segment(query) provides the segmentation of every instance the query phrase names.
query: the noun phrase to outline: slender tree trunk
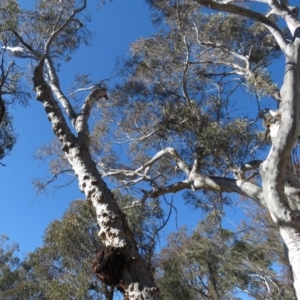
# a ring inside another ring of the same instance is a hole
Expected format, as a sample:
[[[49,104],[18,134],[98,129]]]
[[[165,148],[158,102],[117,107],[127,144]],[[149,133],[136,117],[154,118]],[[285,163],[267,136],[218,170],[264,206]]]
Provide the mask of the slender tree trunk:
[[[78,179],[80,189],[85,195],[90,204],[93,206],[96,213],[96,218],[100,228],[99,236],[104,244],[111,249],[117,249],[117,261],[118,270],[107,270],[98,276],[102,281],[109,285],[116,286],[123,292],[125,299],[160,299],[158,290],[154,284],[154,280],[144,261],[139,255],[138,248],[134,239],[133,234],[128,225],[124,215],[118,206],[113,194],[102,179],[92,158],[89,149],[88,140],[88,129],[87,122],[89,111],[92,105],[92,97],[88,98],[80,114],[78,115],[75,128],[78,133],[78,137],[74,135],[66,122],[61,110],[53,96],[50,86],[46,82],[43,75],[44,61],[43,58],[35,70],[33,81],[38,100],[43,103],[46,112],[49,120],[52,124],[52,128],[55,134],[62,143],[62,148]]]

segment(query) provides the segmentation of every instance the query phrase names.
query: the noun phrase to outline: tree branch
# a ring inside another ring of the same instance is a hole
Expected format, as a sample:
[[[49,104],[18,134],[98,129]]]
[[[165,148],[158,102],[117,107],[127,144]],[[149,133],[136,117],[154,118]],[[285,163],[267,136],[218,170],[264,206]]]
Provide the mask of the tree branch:
[[[45,80],[43,75],[43,71],[44,63],[45,59],[43,57],[36,67],[34,71],[34,78],[33,76],[34,87],[37,96],[37,100],[42,102],[49,119],[51,121],[53,130],[56,135],[64,145],[64,148],[75,144],[76,138],[71,131],[67,124],[60,107],[53,97],[52,92],[50,87]]]
[[[280,3],[276,0],[277,1],[271,0],[269,0],[269,4],[272,9],[271,10],[268,15],[275,14],[281,17],[285,20],[292,35],[294,36],[295,32],[295,31],[300,25],[300,23],[297,18],[298,17],[294,10],[292,10],[296,8],[288,5],[288,1],[286,0],[281,0]],[[298,9],[295,10],[298,12]]]
[[[143,191],[144,195],[141,201],[134,204],[134,206],[143,205],[147,198],[153,198],[170,193],[175,193],[184,189],[203,190],[230,192],[234,192],[252,199],[262,206],[266,207],[266,205],[261,187],[242,179],[234,179],[221,177],[203,176],[196,172],[195,167],[190,171],[188,166],[173,148],[165,148],[157,153],[149,161],[139,168],[133,171],[131,170],[117,170],[107,173],[103,176],[112,176],[117,175],[130,176],[138,176],[142,177],[136,180],[140,182],[147,174],[153,164],[167,154],[171,155],[176,162],[178,167],[188,176],[188,179],[165,187],[155,187],[155,189],[151,191]],[[261,161],[256,160],[240,166],[241,171],[245,172],[259,167]],[[140,172],[145,170],[144,175]]]
[[[214,10],[226,12],[239,15],[257,21],[266,26],[275,38],[280,48],[285,52],[285,48],[288,44],[282,32],[278,26],[272,21],[262,14],[243,7],[232,4],[226,3],[225,4],[211,0],[193,0],[201,5]]]
[[[179,155],[174,148],[168,147],[158,152],[152,159],[136,170],[137,171],[139,171],[147,168],[152,166],[155,162],[165,155],[167,154],[171,155],[176,162],[177,166],[188,176],[190,175],[190,171],[188,166],[184,161]]]
[[[238,179],[246,179],[245,174],[247,172],[253,170],[258,170],[260,166],[263,161],[261,160],[254,160],[249,162],[248,162],[242,165],[240,168],[233,170],[233,172]]]
[[[219,177],[208,176],[204,176],[197,174],[194,178],[190,178],[181,182],[177,182],[171,185],[157,188],[154,190],[146,192],[146,196],[141,200],[145,201],[145,198],[155,198],[164,195],[172,193],[176,193],[187,189],[200,190],[216,191],[220,192],[235,193],[244,196],[253,200],[260,205],[267,207],[266,203],[264,199],[262,188],[250,182],[244,180]]]
[[[200,41],[198,37],[197,39],[199,44],[202,45],[206,46],[210,46],[210,49],[221,49],[225,52],[232,55],[233,57],[242,61],[244,61],[244,62],[246,66],[245,68],[238,65],[236,65],[236,68],[244,70],[244,69],[249,70],[250,70],[250,63],[249,58],[245,57],[245,56],[238,53],[234,51],[229,49],[225,46],[221,44],[208,41]]]
[[[13,29],[13,33],[18,39],[23,46],[25,46],[26,50],[27,48],[31,54],[37,58],[40,59],[42,58],[42,55],[37,51],[32,48],[29,44],[25,42],[21,36],[14,30]]]
[[[50,47],[52,43],[61,32],[73,21],[73,19],[75,16],[86,8],[86,0],[84,0],[83,3],[82,7],[73,11],[73,12],[70,16],[58,29],[54,31],[50,38],[48,40],[45,46],[45,56],[48,57],[49,55],[49,53]]]
[[[184,69],[182,79],[183,90],[183,94],[187,104],[190,106],[191,102],[188,91],[187,86],[187,78],[189,69],[190,51],[189,45],[187,43],[186,37],[187,36],[183,35],[183,40],[186,50],[186,58],[184,64]]]
[[[103,98],[108,99],[107,94],[107,92],[105,88],[99,88],[94,90],[87,96],[87,97],[84,102],[81,110],[76,119],[75,124],[75,129],[78,134],[80,138],[84,139],[88,138],[89,132],[88,125],[88,121],[93,104],[98,100],[103,97]]]
[[[45,61],[50,79],[49,82],[51,88],[53,92],[63,107],[66,113],[74,126],[77,116],[76,112],[75,111],[69,101],[63,93],[60,88],[60,83],[55,68],[54,68],[52,60],[48,57]]]

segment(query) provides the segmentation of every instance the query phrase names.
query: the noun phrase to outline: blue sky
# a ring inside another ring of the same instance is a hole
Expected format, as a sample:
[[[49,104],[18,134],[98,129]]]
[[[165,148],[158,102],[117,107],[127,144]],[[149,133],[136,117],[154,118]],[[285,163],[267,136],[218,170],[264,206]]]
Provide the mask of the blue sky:
[[[33,159],[33,155],[39,147],[51,142],[54,136],[51,129],[51,125],[47,118],[41,103],[34,98],[29,100],[30,105],[26,108],[15,106],[12,110],[15,128],[18,135],[18,140],[11,154],[2,161],[6,166],[0,166],[1,186],[2,186],[0,208],[0,234],[6,234],[12,242],[20,244],[20,256],[24,255],[42,244],[42,236],[45,229],[50,222],[61,217],[72,200],[83,198],[76,181],[69,186],[58,190],[50,189],[45,193],[37,195],[32,184],[34,178],[44,178],[49,175],[47,164]],[[70,62],[62,65],[60,74],[61,82],[65,93],[72,84],[76,73],[90,73],[93,80],[97,81],[111,76],[117,56],[126,56],[129,52],[130,43],[140,37],[146,37],[154,32],[150,19],[150,13],[146,4],[141,1],[133,0],[125,1],[117,0],[112,3],[107,3],[99,12],[94,8],[92,21],[89,25],[89,30],[95,34],[91,46],[87,47],[83,46],[73,57]],[[175,224],[194,227],[202,216],[199,211],[194,211],[189,207],[182,205],[178,215],[173,214],[169,225],[162,234],[166,235],[170,230],[175,230]],[[177,196],[174,203],[178,205],[182,202],[181,197]],[[239,214],[238,208],[232,214]],[[91,4],[89,9],[93,10]]]

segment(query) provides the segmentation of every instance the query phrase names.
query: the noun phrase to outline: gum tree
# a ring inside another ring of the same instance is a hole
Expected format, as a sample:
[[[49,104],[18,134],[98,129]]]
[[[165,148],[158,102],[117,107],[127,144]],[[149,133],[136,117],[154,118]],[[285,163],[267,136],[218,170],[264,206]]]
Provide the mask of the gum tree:
[[[2,11],[8,12],[13,9],[15,21],[8,29],[2,24],[6,39],[2,39],[3,49],[16,59],[32,60],[33,69],[28,68],[28,78],[32,77],[34,90],[38,101],[43,105],[47,116],[52,125],[52,129],[60,143],[66,159],[78,180],[80,190],[84,193],[89,203],[95,211],[95,217],[100,228],[99,237],[108,248],[99,254],[94,269],[100,279],[108,285],[117,286],[126,295],[127,299],[136,299],[140,297],[158,299],[158,291],[155,286],[152,275],[140,255],[135,241],[124,215],[118,206],[114,195],[103,180],[92,157],[89,147],[89,127],[88,123],[91,110],[94,104],[99,101],[106,101],[107,97],[106,87],[99,85],[94,85],[84,100],[80,109],[76,111],[61,87],[58,74],[59,60],[68,60],[74,51],[82,44],[88,43],[90,35],[86,28],[86,24],[89,20],[89,16],[86,11],[87,1],[35,1],[33,9],[23,9],[14,1],[7,0],[1,2]],[[110,261],[114,261],[114,270],[107,265]],[[105,260],[100,256],[104,254]]]
[[[254,299],[295,299],[293,287],[287,275],[288,269],[282,248],[280,236],[276,227],[272,224],[267,212],[252,203],[249,203],[247,216],[251,218],[248,223],[241,222],[236,232],[220,227],[218,221],[218,216],[213,213],[209,214],[205,220],[200,222],[190,236],[185,228],[169,235],[167,245],[158,253],[157,263],[159,270],[158,282],[163,299],[198,299],[202,297],[206,299],[242,299],[241,291]],[[280,274],[272,267],[273,261],[280,262],[285,271]]]
[[[297,298],[300,298],[299,204],[298,167],[292,160],[292,152],[297,141],[299,96],[299,51],[298,8],[289,5],[287,1],[256,1],[251,9],[238,2],[205,0],[191,1],[148,1],[154,10],[153,18],[157,25],[163,24],[160,32],[150,38],[137,40],[131,47],[132,57],[124,62],[121,72],[124,82],[115,86],[111,108],[118,108],[112,114],[108,111],[95,134],[100,137],[106,121],[119,117],[118,128],[112,132],[120,144],[129,144],[131,161],[128,165],[117,161],[116,156],[108,163],[104,160],[98,162],[105,177],[117,177],[126,187],[137,186],[142,182],[149,182],[149,189],[141,189],[140,201],[135,202],[132,206],[145,205],[147,199],[184,191],[188,201],[207,209],[212,208],[222,212],[222,206],[230,202],[225,193],[234,193],[252,200],[268,210],[282,237],[289,262]],[[278,88],[267,69],[279,55],[284,55],[283,86]],[[242,116],[234,111],[240,109],[244,102],[240,95],[234,97],[235,92],[241,90],[257,99],[249,113]],[[116,113],[122,109],[122,115]]]
[[[264,10],[265,14],[236,5],[233,1],[226,1],[221,3],[217,1],[196,0],[198,3],[212,9],[226,12],[249,18],[261,24],[267,28],[274,37],[284,56],[285,60],[285,68],[283,72],[283,82],[280,92],[280,98],[279,109],[276,113],[275,120],[269,125],[272,142],[272,146],[267,157],[262,163],[260,167],[260,172],[262,180],[262,188],[258,194],[261,194],[265,205],[268,209],[272,217],[273,221],[277,224],[285,245],[292,270],[295,290],[298,300],[300,296],[300,227],[299,204],[299,191],[298,182],[294,176],[293,170],[291,166],[291,152],[297,139],[299,119],[299,107],[300,103],[299,92],[299,69],[300,65],[299,54],[300,47],[299,14],[299,8],[295,6],[290,6],[288,1],[284,0],[280,1],[256,1],[267,6]],[[284,35],[282,30],[274,20],[270,19],[273,15],[282,19],[285,23],[291,36],[291,40]],[[256,189],[252,188],[251,193]]]
[[[296,140],[298,127],[299,85],[297,8],[288,6],[287,1],[256,1],[255,9],[259,3],[272,9],[266,15],[230,1],[199,0],[195,1],[147,1],[155,9],[154,20],[157,24],[166,21],[161,31],[148,39],[140,39],[132,45],[132,57],[124,63],[120,73],[126,79],[112,91],[109,103],[105,86],[94,85],[79,110],[75,110],[62,88],[57,71],[59,59],[67,60],[82,43],[88,43],[86,1],[50,1],[37,1],[34,10],[18,10],[16,25],[5,30],[9,38],[3,41],[5,49],[18,58],[34,60],[34,70],[30,70],[37,99],[43,106],[63,152],[62,161],[71,168],[78,180],[79,187],[95,211],[95,217],[100,228],[99,236],[107,248],[98,254],[94,269],[104,283],[117,286],[125,293],[126,299],[160,299],[151,274],[138,251],[132,232],[112,193],[107,187],[102,177],[113,178],[127,190],[140,192],[140,199],[127,209],[145,205],[161,196],[182,191],[188,191],[184,196],[187,200],[208,210],[215,210],[221,217],[223,205],[231,203],[225,193],[234,193],[249,198],[268,209],[282,236],[291,267],[297,298],[300,299],[299,218],[299,196],[298,182],[291,159],[291,153]],[[278,107],[277,111],[266,111],[257,103],[255,117],[241,116],[235,113],[233,94],[239,90],[250,92],[260,98],[267,96],[274,100]],[[266,69],[282,52],[286,60],[283,86],[279,91]],[[96,102],[103,117],[95,127],[91,136],[88,122],[91,111]],[[116,155],[113,143],[116,139],[121,144],[125,144],[124,151],[128,151],[128,159],[124,162]],[[268,144],[268,133],[271,137],[272,146],[267,157],[262,157]],[[285,19],[289,31],[280,28],[278,17]],[[102,151],[96,151],[92,145],[96,141],[104,146]],[[265,119],[266,133],[261,133],[260,119]],[[211,9],[232,14],[212,13]],[[111,261],[116,262],[112,268],[107,268]],[[95,159],[100,152],[101,160]]]

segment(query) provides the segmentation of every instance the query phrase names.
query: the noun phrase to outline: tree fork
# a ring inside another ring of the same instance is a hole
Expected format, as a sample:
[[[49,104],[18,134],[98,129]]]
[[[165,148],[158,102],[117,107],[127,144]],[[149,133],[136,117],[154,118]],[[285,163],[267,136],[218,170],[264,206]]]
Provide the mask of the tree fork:
[[[38,101],[42,102],[49,120],[52,124],[53,131],[63,144],[62,150],[64,151],[70,164],[78,179],[80,189],[85,195],[87,200],[92,204],[96,214],[97,222],[100,226],[99,237],[106,246],[113,247],[119,250],[126,259],[121,269],[122,275],[117,285],[114,281],[113,285],[122,286],[125,299],[152,299],[156,300],[160,299],[159,290],[155,287],[154,280],[151,274],[148,270],[145,262],[139,254],[137,245],[124,215],[117,204],[115,197],[101,177],[98,171],[95,163],[92,159],[88,147],[87,142],[74,136],[67,124],[60,108],[53,96],[51,89],[45,80],[43,74],[44,58],[42,58],[34,71],[33,81]]]

